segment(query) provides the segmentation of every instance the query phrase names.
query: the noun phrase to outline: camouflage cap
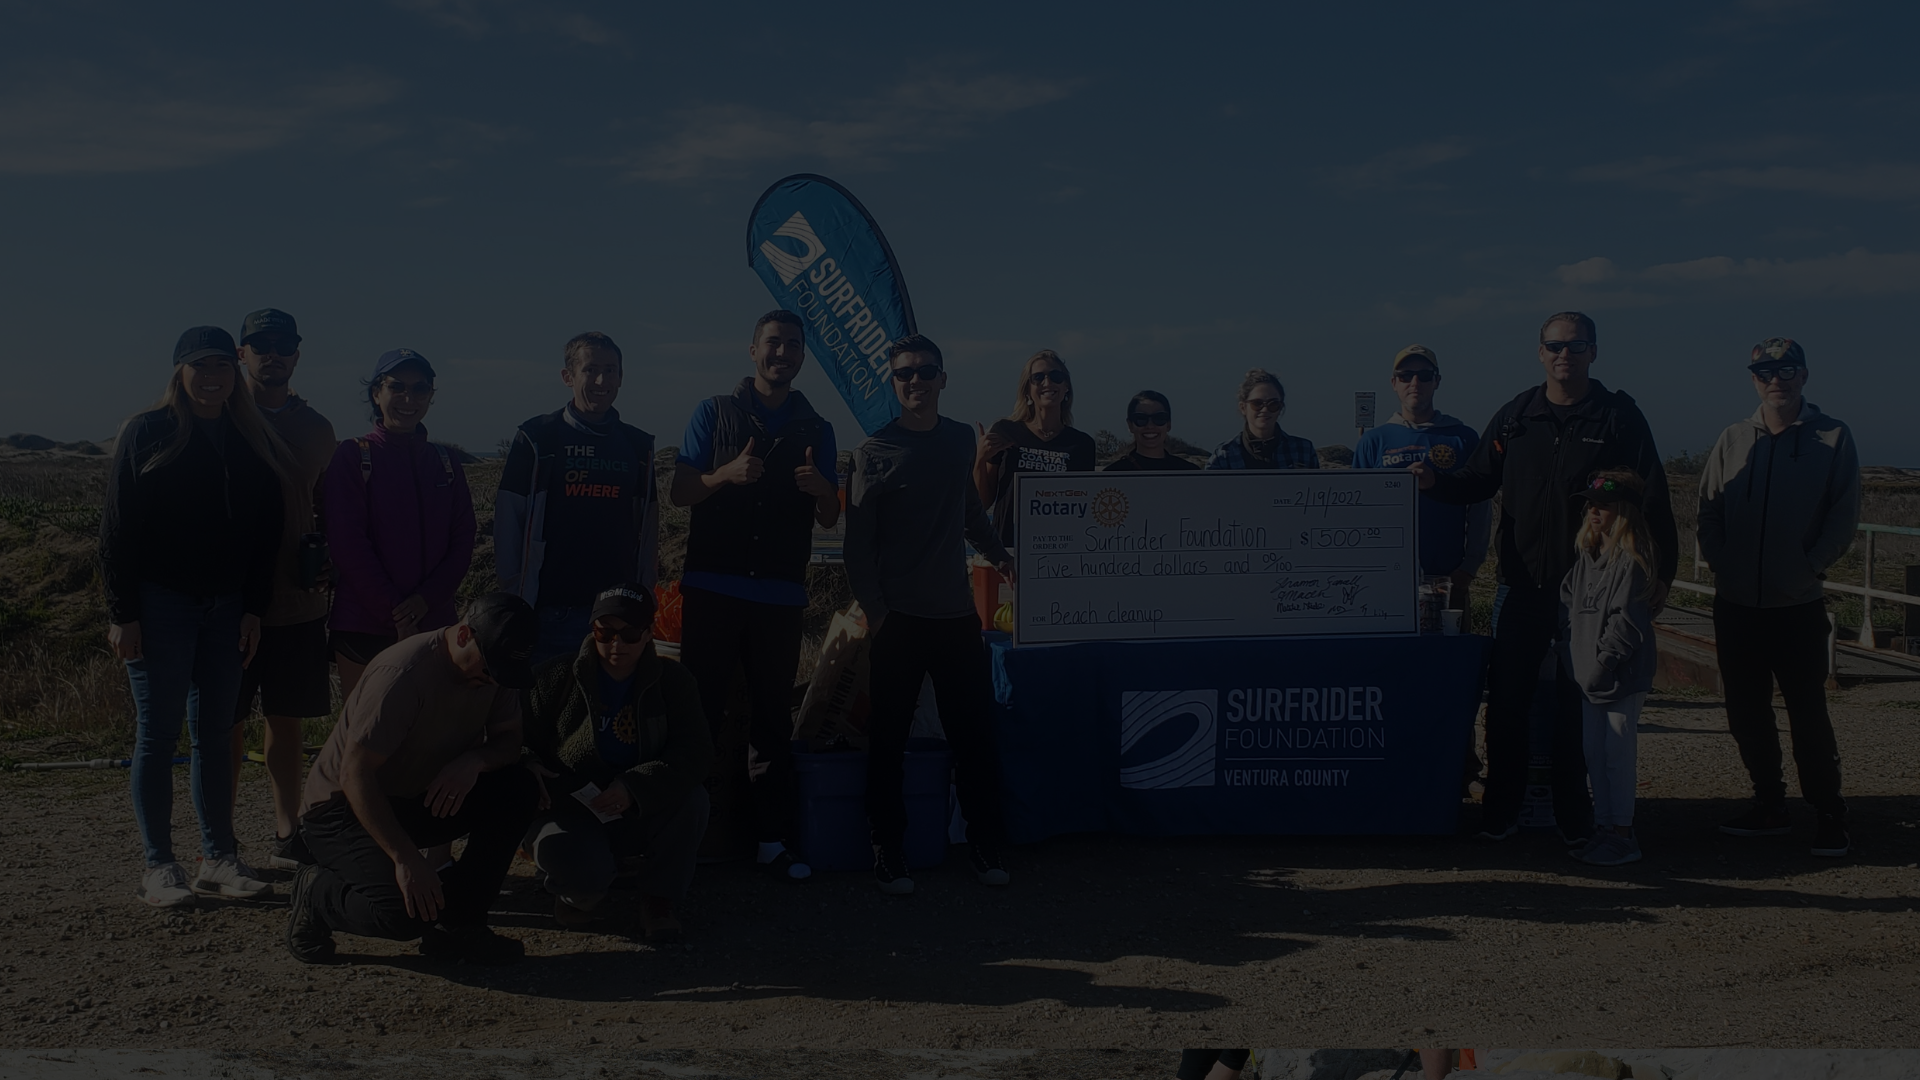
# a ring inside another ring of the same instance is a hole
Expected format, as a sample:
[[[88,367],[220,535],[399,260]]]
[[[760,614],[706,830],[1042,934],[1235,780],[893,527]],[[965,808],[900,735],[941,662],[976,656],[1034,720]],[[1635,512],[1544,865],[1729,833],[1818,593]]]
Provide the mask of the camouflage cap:
[[[1436,353],[1427,346],[1420,344],[1412,344],[1398,351],[1394,359],[1392,370],[1397,372],[1402,364],[1409,359],[1416,358],[1425,359],[1432,367],[1436,374],[1440,371]]]
[[[1749,367],[1768,362],[1804,366],[1806,362],[1804,351],[1798,342],[1790,338],[1773,337],[1753,347]]]

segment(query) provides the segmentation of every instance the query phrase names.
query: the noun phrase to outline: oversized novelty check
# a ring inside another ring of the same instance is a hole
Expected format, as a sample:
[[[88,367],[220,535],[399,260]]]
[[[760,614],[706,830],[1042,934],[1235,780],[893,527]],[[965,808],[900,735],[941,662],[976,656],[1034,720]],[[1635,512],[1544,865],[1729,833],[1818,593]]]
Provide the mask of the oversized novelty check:
[[[1016,644],[1106,640],[1413,633],[1419,628],[1415,479],[1403,470],[1210,471],[1024,474],[1017,478],[1019,520],[1014,620]]]

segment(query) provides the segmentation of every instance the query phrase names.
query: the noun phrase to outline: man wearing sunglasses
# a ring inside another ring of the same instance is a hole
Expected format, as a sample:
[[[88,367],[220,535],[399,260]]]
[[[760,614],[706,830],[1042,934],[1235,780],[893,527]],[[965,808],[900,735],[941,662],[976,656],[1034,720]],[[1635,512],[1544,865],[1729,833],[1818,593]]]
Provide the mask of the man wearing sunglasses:
[[[1398,412],[1383,424],[1366,432],[1355,446],[1352,468],[1403,468],[1420,461],[1441,472],[1454,472],[1464,467],[1479,443],[1478,434],[1468,425],[1435,409],[1434,400],[1441,377],[1435,352],[1418,343],[1402,349],[1394,358],[1389,384],[1401,404]],[[1468,587],[1486,555],[1491,519],[1491,500],[1466,505],[1444,502],[1423,492],[1419,509],[1419,553],[1423,574],[1452,577],[1451,607],[1467,611]]]
[[[748,731],[747,773],[761,870],[789,881],[807,881],[812,871],[789,852],[794,794],[790,698],[799,661],[808,594],[805,583],[815,525],[831,529],[840,514],[834,430],[792,383],[805,364],[805,324],[791,312],[776,309],[757,320],[748,348],[753,370],[727,393],[700,401],[689,420],[674,467],[671,501],[690,510],[682,590],[682,658],[696,682],[717,744],[722,744],[733,671],[743,670],[751,712],[743,720]],[[738,771],[742,764],[736,759],[723,767]]]
[[[611,583],[637,578],[651,586],[656,576],[658,537],[653,435],[623,421],[613,405],[623,381],[623,354],[612,337],[591,330],[577,335],[565,344],[560,379],[573,396],[560,410],[526,420],[514,435],[496,497],[495,538],[497,571],[502,588],[527,600],[539,613],[541,630],[534,661],[577,653],[587,632],[589,609],[598,593]]]
[[[289,388],[299,358],[301,338],[292,315],[269,307],[248,314],[243,321],[240,356],[248,387],[258,408],[289,449],[287,484],[283,485],[285,517],[271,601],[263,616],[259,650],[242,674],[236,720],[232,730],[235,791],[244,754],[245,724],[253,712],[256,694],[265,720],[264,757],[272,788],[276,830],[266,865],[290,871],[311,860],[297,830],[303,758],[301,718],[327,716],[332,709],[327,630],[329,599],[320,578],[303,575],[302,555],[320,529],[320,492],[338,441],[331,423]]]
[[[1837,745],[1825,698],[1829,623],[1823,585],[1824,571],[1849,550],[1855,538],[1861,494],[1857,448],[1848,426],[1803,398],[1808,372],[1803,346],[1791,339],[1773,337],[1751,348],[1748,370],[1760,403],[1752,417],[1725,428],[1709,455],[1700,480],[1698,533],[1701,552],[1715,573],[1714,627],[1729,726],[1753,785],[1756,803],[1751,811],[1721,825],[1722,832],[1738,836],[1782,835],[1791,831],[1772,693],[1776,681],[1786,708],[1801,791],[1819,815],[1811,854],[1839,858],[1850,851]]]
[[[1410,464],[1420,488],[1442,501],[1465,506],[1502,494],[1499,564],[1501,583],[1490,662],[1486,735],[1488,768],[1480,838],[1499,842],[1517,834],[1529,763],[1529,717],[1543,665],[1559,633],[1559,586],[1573,562],[1582,503],[1574,498],[1599,469],[1629,469],[1646,480],[1643,506],[1658,549],[1658,573],[1651,607],[1658,613],[1675,573],[1677,538],[1665,471],[1647,422],[1630,395],[1607,389],[1588,372],[1597,357],[1596,326],[1583,312],[1560,312],[1549,317],[1541,328],[1537,353],[1546,381],[1523,392],[1496,412],[1464,467],[1445,473],[1429,461]],[[1592,808],[1584,762],[1579,689],[1560,664],[1556,664],[1552,787],[1555,822],[1568,845],[1584,844],[1592,829]]]
[[[941,721],[953,754],[957,792],[967,822],[971,865],[980,883],[998,886],[1009,882],[999,851],[1004,835],[990,708],[991,675],[972,595],[965,551],[968,541],[1011,579],[1014,567],[988,519],[972,476],[976,432],[967,425],[939,415],[938,404],[947,381],[941,350],[927,337],[913,334],[889,348],[890,377],[902,414],[858,447],[849,479],[845,560],[852,590],[865,614],[871,632],[869,742],[867,802],[879,889],[890,895],[909,895],[915,887],[904,858],[903,753],[922,684],[931,676]]]

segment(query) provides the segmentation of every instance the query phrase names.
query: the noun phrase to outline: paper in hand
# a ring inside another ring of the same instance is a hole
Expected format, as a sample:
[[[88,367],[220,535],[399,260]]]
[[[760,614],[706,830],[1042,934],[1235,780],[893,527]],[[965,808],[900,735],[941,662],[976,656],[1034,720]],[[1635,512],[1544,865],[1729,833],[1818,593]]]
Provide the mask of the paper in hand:
[[[595,810],[591,805],[592,800],[596,798],[602,793],[602,789],[594,783],[588,782],[582,787],[572,793],[573,797],[593,812],[600,822],[605,823],[618,820],[621,815],[605,813]]]

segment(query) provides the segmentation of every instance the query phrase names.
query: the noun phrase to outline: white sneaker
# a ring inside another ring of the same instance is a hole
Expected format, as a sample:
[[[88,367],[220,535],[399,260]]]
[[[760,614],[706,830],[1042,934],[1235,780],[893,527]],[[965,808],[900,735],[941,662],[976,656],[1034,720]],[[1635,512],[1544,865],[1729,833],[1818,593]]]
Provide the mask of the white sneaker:
[[[192,891],[204,895],[251,899],[256,899],[272,895],[273,885],[260,879],[256,872],[235,855],[214,859],[201,859],[198,875],[192,885]]]
[[[184,867],[177,861],[162,864],[148,869],[137,894],[144,903],[157,908],[171,908],[189,902],[194,894],[188,886],[187,875]]]

